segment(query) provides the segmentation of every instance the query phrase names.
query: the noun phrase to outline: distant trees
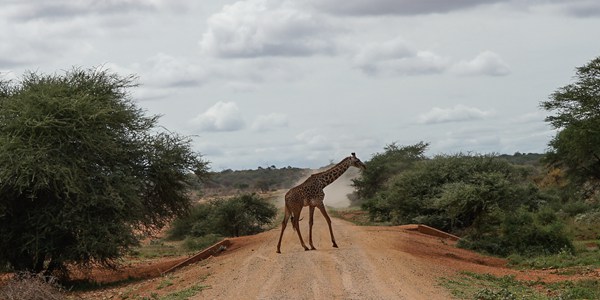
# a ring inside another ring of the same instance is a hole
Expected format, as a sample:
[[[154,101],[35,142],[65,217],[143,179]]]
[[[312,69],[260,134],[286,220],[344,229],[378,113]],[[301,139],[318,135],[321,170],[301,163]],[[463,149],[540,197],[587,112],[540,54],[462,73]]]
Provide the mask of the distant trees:
[[[564,170],[572,182],[580,186],[586,183],[591,183],[593,189],[598,189],[600,182],[600,56],[581,67],[577,68],[575,82],[560,88],[550,95],[549,100],[541,102],[541,107],[556,114],[545,118],[558,132],[548,145],[552,148],[547,154],[548,162]]]
[[[277,168],[273,165],[265,168],[261,167],[253,170],[226,170],[219,172],[210,172],[210,178],[204,184],[205,189],[226,190],[233,190],[233,189],[245,191],[257,191],[266,192],[273,189],[283,189],[290,188],[308,173],[308,169],[294,168],[291,167]]]
[[[123,77],[96,69],[85,70],[74,69],[62,75],[41,75],[28,72],[19,83],[0,82],[0,264],[9,266],[16,270],[30,270],[35,272],[61,270],[67,264],[82,264],[97,263],[109,265],[129,247],[138,243],[140,232],[161,227],[174,217],[186,213],[191,204],[186,191],[193,178],[189,176],[192,172],[201,177],[207,175],[207,164],[198,153],[191,150],[189,139],[156,128],[158,117],[145,115],[129,97],[128,90],[135,85],[132,77]]]
[[[267,180],[259,180],[255,183],[255,187],[260,190],[260,191],[264,193],[269,191],[272,183]]]

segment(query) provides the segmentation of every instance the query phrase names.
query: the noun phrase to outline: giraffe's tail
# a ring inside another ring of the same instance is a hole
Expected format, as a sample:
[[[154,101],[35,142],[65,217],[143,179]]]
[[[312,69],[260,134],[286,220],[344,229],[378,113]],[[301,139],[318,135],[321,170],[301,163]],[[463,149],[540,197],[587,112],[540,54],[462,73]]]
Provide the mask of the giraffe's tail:
[[[292,212],[289,208],[286,202],[285,207],[285,214],[290,216],[292,225],[292,229],[295,231],[296,231],[296,227],[294,225],[294,217]],[[302,218],[301,217],[298,221],[298,222],[302,220]]]

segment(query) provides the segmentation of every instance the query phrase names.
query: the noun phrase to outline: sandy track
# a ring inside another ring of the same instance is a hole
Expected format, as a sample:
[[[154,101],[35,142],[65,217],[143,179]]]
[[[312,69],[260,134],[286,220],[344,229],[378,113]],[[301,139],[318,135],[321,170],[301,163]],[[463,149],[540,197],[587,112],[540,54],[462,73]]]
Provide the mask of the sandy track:
[[[208,287],[189,299],[452,299],[447,290],[438,285],[440,277],[451,277],[460,271],[492,274],[497,276],[514,275],[520,280],[559,281],[577,279],[582,276],[557,275],[553,270],[538,270],[520,271],[507,268],[503,259],[483,256],[471,251],[456,248],[454,241],[424,234],[414,230],[417,226],[363,227],[338,219],[332,219],[334,230],[339,248],[332,248],[326,223],[321,215],[316,212],[314,230],[315,251],[304,251],[290,225],[284,235],[281,255],[275,252],[280,228],[252,236],[233,238],[231,247],[217,256],[185,267],[162,277],[154,277],[134,284],[77,294],[84,299],[110,299],[132,295],[149,297],[153,294],[164,295],[199,285]],[[124,276],[138,277],[148,270],[160,273],[184,258],[177,258],[121,270],[119,274],[108,274],[99,278],[120,278]],[[304,220],[299,223],[306,241],[308,236],[308,222]],[[600,270],[586,276],[586,278],[600,278]]]
[[[304,251],[300,245],[296,235],[289,226],[284,236],[282,247],[282,254],[275,253],[279,228],[250,238],[234,240],[234,244],[247,244],[213,260],[211,274],[205,283],[212,287],[197,295],[194,299],[215,299],[219,298],[240,299],[444,299],[451,298],[444,289],[436,285],[438,277],[449,273],[444,266],[423,262],[422,258],[405,251],[411,246],[406,244],[403,251],[398,242],[411,243],[410,235],[424,239],[422,235],[397,229],[391,230],[381,227],[359,227],[339,219],[333,219],[334,232],[339,248],[332,248],[326,224],[323,218],[315,215],[314,240],[317,251]],[[446,247],[440,238],[424,237],[431,243]],[[301,221],[302,233],[307,236],[307,221]],[[393,241],[395,234],[399,240],[401,235],[405,236],[403,241]]]

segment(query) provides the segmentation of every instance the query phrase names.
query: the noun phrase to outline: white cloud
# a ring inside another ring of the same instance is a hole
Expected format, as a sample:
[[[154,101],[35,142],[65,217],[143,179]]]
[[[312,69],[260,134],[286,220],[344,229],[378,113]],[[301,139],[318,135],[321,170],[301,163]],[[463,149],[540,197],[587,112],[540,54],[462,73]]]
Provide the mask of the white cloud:
[[[238,60],[238,59],[216,62],[212,72],[211,78],[218,78],[227,80],[231,84],[237,85],[245,90],[256,88],[256,84],[276,82],[292,82],[302,77],[303,71],[302,66],[288,61],[283,58],[270,58],[268,59],[260,59]]]
[[[193,63],[183,58],[177,58],[163,53],[159,53],[147,59],[143,64],[137,66],[145,74],[143,80],[149,84],[160,87],[176,87],[174,88],[188,87],[201,85],[208,77],[204,70],[200,69]]]
[[[563,9],[570,15],[578,17],[596,17],[600,16],[600,3],[596,0],[585,0],[583,1],[573,1],[563,2],[564,7]]]
[[[490,3],[505,1],[507,0],[482,1],[484,0],[455,0],[451,1],[445,0],[422,0],[418,1],[410,0],[372,0],[368,1],[360,0],[308,0],[311,4],[333,14],[350,15],[414,15],[438,13],[443,13]]]
[[[133,98],[149,114],[161,115],[161,125],[184,134],[199,134],[202,142],[195,147],[217,166],[243,168],[269,165],[318,166],[355,152],[364,160],[391,141],[406,145],[423,140],[437,145],[442,141],[449,143],[442,151],[542,151],[550,137],[544,121],[545,112],[535,114],[540,102],[557,88],[569,83],[575,69],[596,56],[600,40],[590,38],[599,26],[598,1],[590,0],[559,1],[407,0],[228,0],[224,1],[146,0],[67,1],[4,0],[0,12],[0,67],[3,78],[18,78],[27,70],[58,74],[74,65],[85,68],[101,65],[114,69],[121,75],[138,74],[140,86],[131,90]],[[398,95],[405,99],[419,99],[409,107]],[[522,51],[513,45],[526,45],[527,51]],[[461,132],[461,128],[487,130]],[[529,128],[531,132],[518,132],[520,127]],[[212,131],[238,130],[231,132],[209,133]]]
[[[212,157],[216,157],[221,156],[225,153],[223,149],[228,149],[222,145],[218,143],[208,142],[203,140],[194,144],[196,145],[202,155]]]
[[[490,132],[478,136],[462,137],[460,133],[456,137],[457,134],[453,132],[449,132],[446,136],[436,141],[432,148],[433,148],[447,154],[463,152],[488,153],[501,150],[501,139],[495,132]]]
[[[511,123],[527,124],[528,123],[541,123],[545,122],[545,117],[546,119],[547,114],[545,111],[539,110],[537,111],[531,112],[518,115],[515,117],[511,118]]]
[[[456,74],[466,76],[504,76],[510,74],[510,67],[502,59],[499,55],[491,51],[484,51],[477,55],[474,59],[461,61],[456,62],[428,50],[419,50],[411,43],[401,38],[395,38],[384,42],[367,44],[359,48],[353,58],[354,65],[369,75],[401,76],[407,75],[439,74],[447,71],[451,71]]]
[[[103,1],[89,0],[70,1],[70,0],[41,1],[33,0],[22,0],[20,1],[9,1],[6,8],[10,13],[12,19],[25,21],[37,19],[64,19],[92,15],[113,15],[117,14],[124,15],[129,15],[142,12],[162,12],[166,10],[181,10],[184,4],[182,1],[162,0],[141,1],[137,0],[107,0]]]
[[[439,73],[444,71],[448,64],[446,60],[432,52],[426,51],[418,50],[408,42],[400,38],[398,38],[379,43],[374,43],[368,44],[360,48],[354,58],[354,64],[364,72],[371,75],[409,75]]]
[[[18,78],[17,74],[16,74],[10,70],[4,70],[0,69],[0,82],[6,82],[17,81],[18,79]]]
[[[300,133],[300,134],[296,135],[296,139],[301,142],[304,147],[310,150],[323,150],[334,149],[331,140],[329,139],[317,129],[310,129]]]
[[[445,108],[433,107],[430,111],[420,115],[417,117],[418,123],[425,124],[456,122],[468,121],[482,119],[486,117],[490,116],[494,113],[490,111],[479,110],[481,109],[458,104],[452,108]]]
[[[139,62],[132,63],[125,66],[113,63],[106,63],[101,66],[108,68],[111,72],[115,72],[122,76],[134,75],[138,78],[137,82],[141,85],[132,91],[138,100],[157,100],[166,98],[173,95],[174,91],[179,91],[183,88],[193,88],[201,86],[213,78],[209,75],[210,70],[198,67],[198,63],[187,58],[183,57],[176,57],[163,53],[157,53]]]
[[[476,126],[470,126],[468,125],[447,127],[446,131],[437,129],[434,134],[435,138],[432,140],[431,153],[447,153],[468,152],[472,151],[476,153],[497,153],[512,154],[518,151],[524,153],[535,152],[539,153],[544,151],[544,146],[547,142],[555,133],[549,126],[540,122],[532,124],[515,123],[513,118],[497,118],[488,122],[482,122]]]
[[[473,59],[469,61],[463,61],[458,63],[453,66],[453,69],[457,74],[469,76],[481,75],[496,76],[504,76],[510,74],[510,69],[508,65],[503,61],[499,55],[491,51],[484,51],[478,55]]]
[[[258,116],[251,126],[254,131],[267,131],[275,128],[286,127],[288,126],[288,119],[287,115],[278,113],[270,113],[272,114]]]
[[[242,117],[240,110],[235,102],[223,102],[219,101],[211,107],[205,112],[198,115],[198,116],[191,120],[192,125],[198,126],[201,131],[236,131],[242,129],[245,123]]]
[[[115,73],[122,77],[131,76],[129,75],[136,76],[136,81],[139,85],[130,91],[133,98],[138,101],[151,101],[164,99],[171,95],[167,89],[162,88],[158,88],[150,83],[151,80],[145,75],[144,71],[140,69],[140,64],[135,64],[131,66],[124,66],[113,63],[106,63],[99,67],[107,70],[110,73]]]
[[[99,49],[106,45],[111,38],[134,37],[138,42],[144,39],[135,31],[139,23],[148,19],[148,13],[153,17],[162,14],[181,12],[184,4],[182,0],[171,1],[167,0],[152,0],[148,1],[130,0],[109,0],[105,1],[85,0],[74,1],[66,0],[47,1],[27,0],[19,1],[2,1],[2,8],[0,12],[0,40],[9,42],[0,42],[0,68],[32,67],[37,70],[41,64],[52,62],[58,64],[63,68],[92,61],[96,64],[110,62],[114,62],[115,52],[128,52],[119,50],[117,44],[128,44],[122,41],[110,46],[109,51]],[[135,49],[140,53],[146,49]]]
[[[591,18],[595,17],[600,16],[600,3],[596,0],[571,0],[569,1],[546,1],[536,2],[531,5],[532,9],[536,9],[549,10],[550,12],[574,17],[583,18]]]
[[[63,59],[71,59],[74,57],[89,55],[93,50],[93,46],[83,40],[77,39],[79,36],[78,28],[86,27],[86,23],[82,21],[53,22],[51,23],[38,20],[34,20],[26,23],[22,23],[11,22],[0,14],[0,40],[5,41],[12,41],[0,43],[0,67],[10,68],[31,65],[38,65],[47,61],[57,61]],[[94,35],[94,29],[87,30],[89,35]]]
[[[224,57],[240,57],[283,56],[307,56],[322,53],[331,53],[334,47],[329,33],[332,29],[330,25],[317,16],[305,11],[299,10],[288,1],[264,0],[247,0],[224,6],[222,11],[211,16],[207,21],[208,27],[199,43],[202,51],[215,56]]]

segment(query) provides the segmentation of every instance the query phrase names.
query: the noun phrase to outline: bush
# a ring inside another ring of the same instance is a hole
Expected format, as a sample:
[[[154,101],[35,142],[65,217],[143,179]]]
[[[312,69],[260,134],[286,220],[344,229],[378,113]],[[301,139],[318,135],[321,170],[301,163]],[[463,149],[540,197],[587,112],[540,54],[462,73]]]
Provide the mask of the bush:
[[[511,291],[506,288],[501,288],[497,290],[492,289],[488,288],[484,288],[476,293],[475,295],[475,299],[482,300],[514,300],[518,299]]]
[[[434,220],[436,224],[426,223],[444,230],[455,232],[480,223],[480,219],[486,219],[495,208],[503,210],[524,204],[536,207],[544,198],[533,185],[525,181],[527,173],[526,169],[514,166],[503,160],[490,156],[471,156],[459,154],[451,156],[438,156],[432,159],[416,162],[411,169],[405,170],[392,178],[388,184],[365,203],[363,207],[368,210],[373,218],[398,224],[427,220]]]
[[[464,247],[485,251],[492,254],[505,255],[512,253],[556,253],[562,249],[572,249],[572,245],[554,211],[546,205],[553,197],[542,192],[527,179],[532,167],[515,166],[504,160],[491,155],[468,155],[459,154],[437,156],[431,159],[415,162],[412,167],[397,174],[362,205],[368,210],[372,220],[388,222],[395,224],[421,223],[457,234],[462,234],[465,238],[461,243]]]
[[[211,217],[213,232],[227,236],[237,236],[254,234],[262,231],[263,226],[272,222],[276,215],[277,210],[275,206],[255,194],[246,194],[241,196],[235,197],[229,200],[216,202],[215,209]]]
[[[191,236],[184,239],[183,245],[187,250],[192,251],[196,251],[204,249],[220,241],[223,237],[219,235],[215,234],[209,234],[199,237],[193,237]]]
[[[196,205],[188,216],[175,220],[171,229],[168,234],[169,239],[176,239],[180,240],[186,237],[200,237],[210,234],[215,234],[225,236],[236,236],[254,234],[262,231],[264,226],[271,223],[275,217],[277,210],[275,206],[262,198],[255,194],[245,194],[228,200],[222,199]]]
[[[199,237],[207,234],[213,231],[211,217],[215,205],[212,203],[203,203],[192,207],[188,215],[175,219],[168,233],[168,238],[174,240],[181,240],[189,236]]]
[[[467,235],[459,242],[459,246],[475,250],[483,251],[492,254],[506,256],[512,254],[518,254],[528,257],[538,255],[545,255],[566,252],[573,253],[575,249],[571,241],[568,237],[564,230],[564,226],[558,219],[551,209],[542,209],[536,212],[530,212],[524,207],[510,213],[503,213],[500,226],[488,232],[476,231]]]
[[[583,213],[589,212],[592,207],[591,205],[583,201],[579,200],[580,201],[574,201],[565,203],[561,205],[560,209],[566,214],[571,217],[573,217]]]
[[[30,300],[57,300],[67,298],[62,294],[63,287],[58,284],[56,278],[37,274],[23,272],[17,274],[1,287],[0,288],[0,299],[7,300],[21,300],[25,299]]]
[[[599,223],[600,221],[600,209],[595,209],[582,213],[578,214],[574,219],[576,223],[594,225]]]

